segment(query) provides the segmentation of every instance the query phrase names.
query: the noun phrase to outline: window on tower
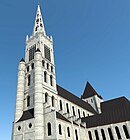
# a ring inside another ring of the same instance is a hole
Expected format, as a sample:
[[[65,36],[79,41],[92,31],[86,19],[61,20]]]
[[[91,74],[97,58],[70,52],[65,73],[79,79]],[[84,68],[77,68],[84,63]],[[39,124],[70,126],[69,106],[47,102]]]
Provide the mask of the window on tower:
[[[31,65],[32,71],[34,68],[34,63],[32,63]]]
[[[43,59],[42,61],[42,65],[44,68],[45,64],[45,61]]]
[[[52,96],[52,107],[54,107],[54,100],[55,100],[54,96]]]
[[[48,136],[52,135],[51,134],[51,123],[50,122],[47,124],[48,128]]]
[[[53,72],[53,66],[51,66],[51,72]]]
[[[36,50],[36,44],[32,46],[29,51],[29,61],[30,61],[34,59],[34,54]]]
[[[27,72],[29,72],[29,66],[27,66]]]
[[[30,86],[31,78],[30,74],[28,77],[28,86]]]
[[[49,49],[46,45],[44,45],[44,49],[45,57],[47,60],[51,61],[50,51],[50,47]]]
[[[50,85],[53,86],[53,78],[51,74],[50,79]]]
[[[30,105],[30,96],[27,96],[27,107],[31,106]]]
[[[45,70],[44,75],[44,82],[48,83],[47,82],[47,72]]]

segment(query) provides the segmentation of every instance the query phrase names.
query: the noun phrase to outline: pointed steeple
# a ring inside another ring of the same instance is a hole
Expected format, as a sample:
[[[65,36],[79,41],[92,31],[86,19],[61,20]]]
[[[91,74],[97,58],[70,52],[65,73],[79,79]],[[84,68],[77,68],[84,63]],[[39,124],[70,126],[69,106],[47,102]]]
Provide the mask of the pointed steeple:
[[[34,27],[33,31],[33,35],[35,35],[35,34],[40,32],[44,34],[46,37],[46,34],[43,21],[41,12],[39,3],[38,5],[37,11],[36,15]]]

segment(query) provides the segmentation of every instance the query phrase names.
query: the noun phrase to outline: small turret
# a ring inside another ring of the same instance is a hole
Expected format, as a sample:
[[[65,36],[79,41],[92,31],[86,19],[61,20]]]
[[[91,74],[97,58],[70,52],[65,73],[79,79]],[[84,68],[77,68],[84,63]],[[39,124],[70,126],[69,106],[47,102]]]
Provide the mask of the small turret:
[[[81,96],[82,100],[86,101],[87,102],[99,113],[101,113],[101,108],[100,105],[102,101],[103,103],[103,98],[98,94],[90,84],[91,83],[87,82],[83,95]]]

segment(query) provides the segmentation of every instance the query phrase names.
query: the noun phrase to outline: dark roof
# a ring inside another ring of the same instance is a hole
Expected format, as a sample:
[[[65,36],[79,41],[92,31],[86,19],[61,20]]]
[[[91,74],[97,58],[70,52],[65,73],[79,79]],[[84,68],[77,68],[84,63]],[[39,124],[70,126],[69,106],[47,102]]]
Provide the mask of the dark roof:
[[[101,99],[103,99],[94,89],[89,82],[87,82],[83,95],[80,97],[83,99],[91,97],[95,95],[96,95]]]
[[[39,48],[36,48],[38,49],[34,52],[41,52]]]
[[[87,123],[87,127],[89,128],[91,127],[95,127],[105,125],[116,123],[127,121],[130,121],[130,104],[129,100],[124,97],[122,97],[115,99],[111,100],[101,103],[101,108],[102,112],[103,113],[99,114],[93,116],[82,118],[82,122],[86,122]]]
[[[25,60],[23,58],[19,61],[21,62],[25,62]]]
[[[56,118],[60,119],[67,122],[72,123],[70,121],[58,112],[56,112]]]
[[[57,84],[58,95],[64,98],[77,105],[85,109],[86,110],[87,110],[95,114],[97,114],[97,112],[90,106],[92,105],[90,105],[86,102],[82,100],[78,97],[68,91],[64,89],[58,85]]]
[[[17,122],[25,121],[26,120],[34,118],[34,108],[23,112],[23,115],[22,116]]]

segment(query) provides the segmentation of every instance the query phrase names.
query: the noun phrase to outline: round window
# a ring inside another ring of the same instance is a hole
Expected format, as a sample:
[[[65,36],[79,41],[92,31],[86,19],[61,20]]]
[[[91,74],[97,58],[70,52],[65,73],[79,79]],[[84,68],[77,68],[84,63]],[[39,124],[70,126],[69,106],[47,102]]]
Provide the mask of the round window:
[[[18,126],[18,131],[22,130],[21,129],[21,126]]]
[[[32,124],[30,122],[29,127],[30,128],[32,128]]]

